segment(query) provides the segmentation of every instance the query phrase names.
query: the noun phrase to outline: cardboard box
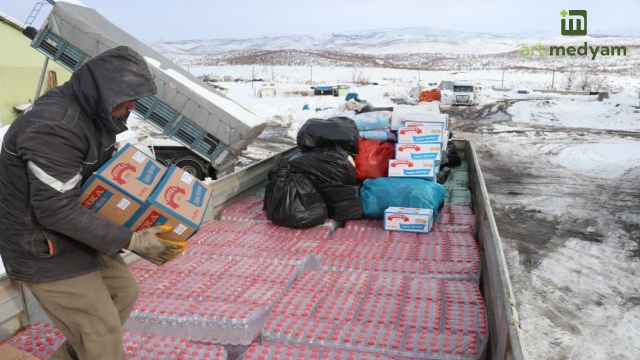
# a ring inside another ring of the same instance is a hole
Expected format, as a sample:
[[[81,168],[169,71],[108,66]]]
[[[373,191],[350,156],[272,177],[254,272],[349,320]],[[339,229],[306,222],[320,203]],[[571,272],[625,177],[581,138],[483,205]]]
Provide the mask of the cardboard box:
[[[166,171],[165,167],[131,145],[127,144],[108,161],[83,185],[80,197],[80,203],[85,207],[94,211],[102,218],[110,221],[118,225],[125,225],[140,208],[159,182]]]
[[[171,232],[163,234],[162,238],[173,240],[186,240],[197,231],[201,223],[211,196],[211,190],[203,183],[190,174],[173,165],[167,172],[162,180],[143,206],[126,225],[133,231],[137,231],[160,225],[169,225],[174,228]]]
[[[437,168],[434,161],[430,160],[415,160],[397,159],[389,160],[388,173],[388,177],[416,177],[435,180],[437,173]]]
[[[433,102],[429,103],[423,103],[414,106],[410,105],[399,105],[394,107],[391,119],[391,129],[396,130],[402,126],[403,126],[405,121],[409,121],[418,120],[416,121],[431,119],[438,119],[445,124],[445,130],[447,127],[447,123],[448,115],[440,113],[439,103]]]
[[[420,114],[422,115],[414,114],[410,115],[404,115],[401,119],[403,120],[399,123],[398,127],[407,126],[407,123],[423,123],[442,124],[443,130],[448,130],[448,120],[449,114]]]
[[[0,344],[0,359],[5,360],[39,360],[38,358],[24,351],[18,349],[10,345],[5,343],[6,344]]]
[[[161,164],[145,154],[132,145],[128,144],[121,149],[106,163],[96,172],[97,176],[117,187],[132,197],[141,202],[146,201],[158,184],[166,172],[166,168]]]
[[[384,229],[388,230],[416,232],[430,232],[433,224],[433,210],[431,209],[410,208],[396,207],[388,207],[384,213]]]
[[[441,163],[442,145],[440,144],[409,143],[404,144],[396,144],[396,159],[421,160],[434,160],[436,167]]]
[[[109,183],[97,175],[93,175],[84,185],[80,198],[81,205],[95,212],[98,216],[115,224],[120,225],[125,225],[140,208],[142,207],[143,203],[125,193]]]
[[[439,128],[441,132],[445,133],[444,132],[444,123],[440,122],[432,122],[412,121],[405,121],[403,127],[422,127]]]
[[[447,147],[449,135],[447,129],[448,124],[447,123],[448,115],[441,114],[444,116],[439,119],[435,117],[420,118],[415,120],[408,120],[404,122],[404,127],[434,127],[432,126],[440,127],[443,135],[443,148]]]
[[[443,134],[441,129],[437,124],[432,126],[418,127],[401,127],[398,131],[398,143],[422,143],[439,144],[443,144]]]

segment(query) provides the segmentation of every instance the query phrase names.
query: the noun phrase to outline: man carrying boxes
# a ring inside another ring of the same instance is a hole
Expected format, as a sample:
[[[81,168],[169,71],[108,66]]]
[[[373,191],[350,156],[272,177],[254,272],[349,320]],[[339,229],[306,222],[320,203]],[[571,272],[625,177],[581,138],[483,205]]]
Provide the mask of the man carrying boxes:
[[[101,218],[99,210],[108,207],[130,212],[137,204],[139,193],[116,193],[114,185],[104,182],[101,188],[83,199],[89,210],[80,203],[81,185],[112,156],[116,135],[126,129],[125,122],[137,99],[153,95],[157,90],[145,60],[129,47],[120,46],[107,51],[89,60],[76,71],[67,83],[51,90],[37,100],[32,108],[16,119],[5,136],[0,156],[0,253],[9,276],[30,288],[43,309],[68,340],[54,355],[54,359],[124,359],[121,330],[138,295],[138,286],[120,255],[121,249],[127,249],[164,261],[174,258],[184,249],[186,242],[166,241],[161,235],[172,230],[168,227],[156,227],[134,232],[120,224],[127,216],[115,216],[111,221]],[[113,171],[126,181],[132,172],[131,167],[123,167]],[[152,170],[141,177],[143,181],[158,181],[161,176]]]
[[[154,231],[164,230],[161,236],[163,241],[174,241],[183,248],[184,243],[198,228],[202,220],[210,195],[208,188],[192,175],[174,166],[167,170],[164,166],[143,153],[135,147],[127,144],[108,161],[83,185],[80,200],[81,205],[95,212],[99,217],[137,232],[150,228]],[[130,250],[159,266],[171,259],[147,253],[133,246]]]

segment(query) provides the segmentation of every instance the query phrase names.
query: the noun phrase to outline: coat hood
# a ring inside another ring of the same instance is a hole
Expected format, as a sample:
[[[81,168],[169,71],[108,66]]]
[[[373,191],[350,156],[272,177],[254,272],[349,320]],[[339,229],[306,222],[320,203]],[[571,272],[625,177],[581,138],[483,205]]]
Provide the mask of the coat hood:
[[[157,89],[149,69],[143,57],[127,46],[120,46],[104,52],[90,59],[72,74],[68,85],[85,113],[98,121],[111,136],[126,130],[125,119],[112,119],[110,115],[113,108],[123,102],[137,99],[155,94]]]

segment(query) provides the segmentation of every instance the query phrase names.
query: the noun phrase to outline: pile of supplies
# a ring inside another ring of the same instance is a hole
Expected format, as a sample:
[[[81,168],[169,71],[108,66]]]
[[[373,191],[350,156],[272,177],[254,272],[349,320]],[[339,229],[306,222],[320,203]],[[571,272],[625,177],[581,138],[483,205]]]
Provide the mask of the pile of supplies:
[[[451,171],[450,166],[458,166],[461,162],[453,143],[449,143],[448,115],[440,113],[439,101],[429,101],[413,105],[399,105],[392,108],[378,108],[367,105],[357,112],[346,113],[342,116],[326,119],[310,118],[302,127],[297,136],[297,150],[268,175],[264,205],[269,220],[278,225],[296,228],[307,228],[325,223],[329,217],[339,222],[363,218],[385,219],[385,229],[398,231],[429,232],[440,208],[447,197],[447,191],[443,185]]]

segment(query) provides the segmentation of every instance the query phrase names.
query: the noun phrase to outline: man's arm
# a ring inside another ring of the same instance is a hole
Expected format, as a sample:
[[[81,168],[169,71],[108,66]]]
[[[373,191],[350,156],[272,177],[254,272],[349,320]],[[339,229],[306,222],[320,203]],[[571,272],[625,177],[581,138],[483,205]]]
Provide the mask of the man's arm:
[[[132,234],[130,230],[99,218],[94,212],[81,206],[79,200],[82,176],[81,171],[87,145],[85,140],[61,124],[52,124],[42,123],[31,128],[18,140],[17,151],[27,166],[30,189],[30,203],[39,223],[45,228],[70,237],[106,254],[115,254],[122,248],[127,248]]]

